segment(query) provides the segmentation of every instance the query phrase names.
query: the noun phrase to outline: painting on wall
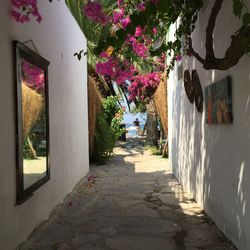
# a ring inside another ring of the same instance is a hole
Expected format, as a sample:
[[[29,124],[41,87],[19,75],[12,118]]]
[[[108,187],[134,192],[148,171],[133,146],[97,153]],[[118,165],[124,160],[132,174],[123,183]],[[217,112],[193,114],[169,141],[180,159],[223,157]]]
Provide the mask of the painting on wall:
[[[232,77],[228,76],[227,77],[206,87],[205,90],[205,94],[206,116],[206,120],[207,124],[230,124],[233,122],[232,107],[232,83],[231,78]]]

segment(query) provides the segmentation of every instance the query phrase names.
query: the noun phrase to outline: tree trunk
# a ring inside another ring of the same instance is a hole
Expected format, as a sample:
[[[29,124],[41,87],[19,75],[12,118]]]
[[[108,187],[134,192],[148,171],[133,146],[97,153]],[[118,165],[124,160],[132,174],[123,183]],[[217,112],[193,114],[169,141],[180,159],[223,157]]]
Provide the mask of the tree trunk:
[[[147,120],[146,123],[144,125],[143,130],[141,135],[144,136],[147,128]]]
[[[34,148],[31,140],[29,136],[27,138],[28,148],[30,149],[28,150],[29,154],[29,157],[32,159],[37,159],[37,157],[36,152]]]
[[[154,146],[158,146],[158,126],[156,110],[154,105],[153,102],[148,103],[150,104],[146,104],[147,116],[147,134],[146,141],[147,145]]]
[[[168,158],[168,140],[167,140],[163,148],[162,153],[162,157],[166,158],[167,156]]]

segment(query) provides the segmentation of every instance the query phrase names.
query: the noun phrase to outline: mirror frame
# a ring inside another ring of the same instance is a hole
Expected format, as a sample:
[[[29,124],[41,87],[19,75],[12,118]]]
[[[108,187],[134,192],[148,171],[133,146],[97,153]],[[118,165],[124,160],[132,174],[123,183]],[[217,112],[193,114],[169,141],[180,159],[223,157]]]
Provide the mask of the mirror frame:
[[[48,67],[50,63],[45,59],[35,52],[21,43],[17,41],[13,41],[14,69],[14,81],[16,93],[16,205],[20,205],[30,197],[32,196],[34,191],[36,190],[44,184],[50,179],[50,155],[49,124],[49,107],[48,72]],[[23,124],[22,117],[22,82],[20,72],[20,65],[19,65],[21,58],[32,64],[36,66],[44,71],[45,87],[44,89],[45,93],[45,102],[46,124],[46,175],[42,178],[24,190],[23,158],[23,145],[22,130]]]

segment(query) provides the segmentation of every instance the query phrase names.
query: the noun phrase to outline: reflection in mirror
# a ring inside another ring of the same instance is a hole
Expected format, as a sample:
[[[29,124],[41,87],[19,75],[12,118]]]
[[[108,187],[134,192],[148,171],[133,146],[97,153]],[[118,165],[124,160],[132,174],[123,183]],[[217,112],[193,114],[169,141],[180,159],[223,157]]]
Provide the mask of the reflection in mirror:
[[[33,192],[47,181],[49,180],[49,141],[48,98],[48,68],[49,62],[19,42],[14,42],[15,58],[15,83],[17,87],[17,204],[20,204],[28,198]]]
[[[23,127],[23,166],[24,186],[24,190],[41,179],[46,175],[46,129],[45,94],[44,89],[45,85],[44,78],[44,74],[43,70],[35,66],[24,60],[21,61],[22,81],[22,105]]]

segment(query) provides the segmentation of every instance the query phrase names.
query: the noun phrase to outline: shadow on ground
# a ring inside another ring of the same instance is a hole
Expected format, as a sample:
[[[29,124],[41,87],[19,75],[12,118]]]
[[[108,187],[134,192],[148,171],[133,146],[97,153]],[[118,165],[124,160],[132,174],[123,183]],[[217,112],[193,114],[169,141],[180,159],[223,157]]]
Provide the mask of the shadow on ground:
[[[118,142],[117,147],[118,148],[122,149],[123,152],[119,151],[118,155],[120,153],[123,155],[127,153],[127,155],[134,155],[138,154],[143,155],[145,150],[145,145],[146,141],[145,137],[133,137],[135,138],[130,137],[132,138],[127,138],[126,142]],[[117,157],[117,154],[116,155]]]
[[[158,156],[153,156],[143,149],[143,141],[138,139],[129,139],[128,143],[120,143],[115,150],[115,155],[106,166],[92,166],[89,175],[97,175],[96,181],[91,183],[86,178],[81,181],[74,191],[66,199],[64,203],[56,208],[51,217],[35,230],[27,241],[23,243],[20,249],[66,249],[99,250],[104,249],[111,250],[196,250],[201,249],[222,250],[235,249],[224,236],[206,216],[193,200],[183,191],[181,186],[171,173],[168,167],[168,161]]]

